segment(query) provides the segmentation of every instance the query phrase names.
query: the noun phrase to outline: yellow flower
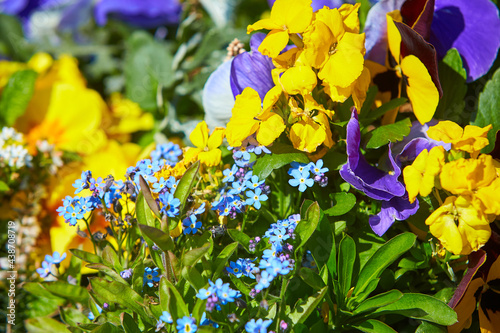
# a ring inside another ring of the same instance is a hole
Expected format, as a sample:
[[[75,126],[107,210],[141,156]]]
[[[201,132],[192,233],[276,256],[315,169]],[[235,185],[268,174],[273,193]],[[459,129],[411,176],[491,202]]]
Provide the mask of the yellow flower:
[[[411,165],[407,166],[403,171],[403,175],[410,202],[414,202],[418,194],[425,197],[429,195],[434,187],[435,180],[436,176],[440,173],[441,169],[444,164],[444,148],[441,146],[437,146],[432,148],[430,152],[425,148],[417,157]]]
[[[346,101],[351,95],[354,102],[354,106],[359,110],[360,110],[366,98],[366,94],[368,90],[371,81],[371,77],[370,72],[367,67],[364,67],[362,72],[358,79],[354,81],[351,85],[345,88],[337,87],[339,86],[327,85],[325,87],[325,92],[330,96],[333,101],[342,103]]]
[[[440,177],[441,186],[447,190],[454,194],[461,194],[465,193],[469,194],[481,187],[489,186],[497,176],[492,157],[489,155],[484,154],[475,159],[466,159],[462,158],[445,164],[442,169]]]
[[[346,31],[344,24],[343,18],[338,9],[333,9],[323,8],[318,11],[312,25],[308,28],[304,34],[304,56],[312,67],[319,69],[318,76],[323,81],[325,85],[336,86],[342,88],[348,88],[360,76],[363,70],[365,47],[364,48],[365,35]]]
[[[215,166],[220,164],[222,151],[218,148],[222,143],[224,137],[225,129],[220,127],[215,128],[209,138],[209,130],[205,121],[201,121],[196,127],[190,135],[190,139],[196,148],[188,148],[184,155],[184,159],[187,161],[200,160],[201,163],[207,166]]]
[[[445,200],[444,204],[431,214],[427,219],[425,223],[429,226],[430,232],[439,239],[442,244],[446,249],[454,254],[461,254],[466,255],[481,248],[489,239],[491,234],[491,230],[487,218],[480,208],[475,206],[471,197],[458,196],[458,198],[454,196],[450,196]]]
[[[289,39],[289,34],[303,33],[309,25],[313,16],[313,11],[311,6],[312,0],[276,0],[272,8],[270,18],[261,20],[247,27],[247,34],[257,30],[266,29],[270,31],[260,45],[258,50],[263,54],[273,58],[277,56],[285,47],[288,43]]]
[[[253,89],[249,87],[245,88],[241,94],[236,97],[235,104],[232,111],[232,116],[227,125],[226,132],[226,137],[229,144],[234,147],[240,147],[243,141],[251,135],[257,132],[256,139],[261,145],[268,146],[277,138],[278,138],[285,128],[285,124],[281,116],[270,111],[275,103],[279,98],[281,94],[281,88],[276,86],[266,94],[263,104],[261,108],[261,100],[257,92]]]
[[[479,188],[475,194],[475,195],[480,201],[484,207],[484,213],[487,214],[500,215],[500,195],[499,197],[500,189],[500,179],[498,176],[491,184],[485,187]]]
[[[468,125],[463,129],[457,124],[451,121],[440,121],[437,125],[433,126],[428,129],[427,134],[430,138],[447,143],[451,143],[453,149],[468,152],[474,157],[478,155],[480,150],[489,144],[487,137],[488,132],[493,128],[491,124],[483,128],[476,126]]]

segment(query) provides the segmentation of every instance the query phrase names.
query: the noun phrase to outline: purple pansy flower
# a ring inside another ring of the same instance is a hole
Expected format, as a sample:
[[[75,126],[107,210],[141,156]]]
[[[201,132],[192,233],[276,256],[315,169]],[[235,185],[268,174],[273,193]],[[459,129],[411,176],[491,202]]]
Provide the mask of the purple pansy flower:
[[[396,196],[401,196],[405,194],[405,187],[402,183],[398,181],[401,171],[394,159],[391,153],[389,153],[390,172],[383,171],[369,164],[360,151],[360,143],[361,137],[357,111],[353,107],[351,118],[347,126],[347,146],[348,162],[341,167],[340,174],[344,179],[357,189],[363,192],[368,196],[374,199],[387,201]]]
[[[230,83],[234,97],[242,93],[243,90],[247,87],[251,87],[259,93],[261,100],[263,100],[266,94],[274,85],[272,78],[271,72],[275,67],[272,61],[272,59],[262,54],[258,50],[258,48],[266,36],[264,33],[255,33],[250,40],[251,52],[243,52],[235,57],[231,65]]]
[[[108,17],[113,17],[139,27],[144,28],[153,28],[161,25],[172,24],[178,24],[182,10],[182,6],[178,0],[102,0],[97,2],[94,8],[94,16],[97,24],[102,26],[107,23]]]
[[[496,58],[500,43],[500,21],[498,8],[489,0],[435,0],[434,12],[428,41],[436,48],[438,58],[443,58],[449,49],[456,48],[461,55],[466,70],[468,74],[467,81],[473,81],[487,73]],[[371,8],[368,14],[365,26],[366,38],[366,58],[384,65],[387,53],[386,13],[400,8],[406,2],[402,0],[381,0]]]
[[[377,215],[373,215],[369,217],[369,223],[371,228],[377,235],[382,236],[389,228],[393,224],[395,220],[401,221],[405,220],[417,212],[419,208],[419,203],[416,199],[413,204],[409,202],[407,194],[403,195],[405,196],[399,197],[394,197],[388,201],[382,201],[381,210]]]
[[[219,66],[209,77],[203,89],[202,101],[205,112],[205,120],[209,128],[221,127],[225,127],[232,115],[232,109],[235,103],[235,99],[231,87],[230,80],[231,68],[234,57],[230,61],[226,61]]]

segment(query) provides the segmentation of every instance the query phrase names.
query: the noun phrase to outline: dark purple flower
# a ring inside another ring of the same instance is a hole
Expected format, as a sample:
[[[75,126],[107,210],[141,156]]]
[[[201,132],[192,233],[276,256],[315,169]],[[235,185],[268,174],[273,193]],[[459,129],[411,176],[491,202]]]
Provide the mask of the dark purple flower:
[[[473,81],[487,73],[496,58],[500,43],[500,21],[498,8],[489,0],[479,0],[475,1],[465,0],[435,0],[434,11],[429,38],[429,42],[435,47],[439,59],[443,58],[449,49],[456,48],[461,55],[468,76],[467,81]],[[371,8],[368,14],[365,26],[366,38],[366,58],[384,65],[387,53],[386,13],[401,8],[405,0],[381,0]]]
[[[235,97],[240,94],[246,87],[250,87],[257,91],[261,99],[263,100],[266,94],[274,85],[272,78],[271,72],[275,67],[273,64],[272,59],[261,54],[258,50],[259,47],[266,35],[263,33],[257,33],[251,36],[250,44],[251,52],[244,52],[236,56],[233,60],[231,67],[230,82],[233,95]]]
[[[95,5],[94,12],[95,19],[97,24],[102,26],[107,23],[108,17],[112,17],[139,27],[146,28],[152,28],[168,24],[178,24],[182,8],[178,0],[101,0]]]
[[[363,192],[368,196],[374,199],[387,201],[396,196],[403,196],[405,192],[405,186],[397,180],[401,172],[390,151],[389,154],[389,172],[383,171],[369,164],[360,151],[360,143],[361,137],[357,111],[353,107],[351,118],[347,126],[347,151],[348,159],[347,163],[343,165],[340,171],[341,177],[357,189]]]
[[[382,236],[389,228],[393,224],[395,220],[401,221],[405,220],[417,212],[419,208],[419,203],[416,199],[413,204],[409,202],[407,194],[403,195],[405,196],[399,197],[394,197],[388,201],[382,201],[381,207],[381,211],[377,215],[373,215],[369,217],[369,223],[371,228],[377,235]]]

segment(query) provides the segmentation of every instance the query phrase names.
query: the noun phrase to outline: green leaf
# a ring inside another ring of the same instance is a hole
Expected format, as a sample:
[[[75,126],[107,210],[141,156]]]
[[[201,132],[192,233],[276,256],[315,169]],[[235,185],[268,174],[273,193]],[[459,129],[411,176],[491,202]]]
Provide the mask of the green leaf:
[[[153,197],[151,191],[148,184],[142,176],[141,174],[139,177],[139,181],[141,192],[148,206],[158,218],[161,218],[158,205],[156,201]]]
[[[330,222],[327,216],[323,215],[315,231],[310,238],[307,246],[308,250],[310,250],[315,262],[316,262],[318,268],[322,268],[325,264],[326,265],[332,248],[335,248],[335,240],[333,231],[331,227]]]
[[[142,190],[137,197],[136,202],[136,213],[137,219],[139,224],[145,225],[151,227],[156,227],[156,219],[148,205],[146,200],[142,192]]]
[[[249,252],[249,247],[250,237],[244,233],[236,229],[228,229],[227,232],[232,239],[240,244],[244,247],[247,252]]]
[[[448,326],[457,322],[457,315],[455,311],[443,302],[429,295],[414,293],[406,293],[397,301],[388,305],[379,308],[371,314],[373,315],[380,316],[385,314],[394,313],[417,319],[428,321],[438,324]]]
[[[354,274],[353,270],[356,259],[356,245],[354,241],[351,237],[346,234],[339,244],[338,267],[338,280],[340,284],[342,296],[346,297],[351,286],[351,282]]]
[[[333,244],[327,263],[327,267],[332,279],[337,279],[337,261],[336,248],[335,244]]]
[[[23,289],[36,296],[47,298],[54,299],[58,301],[64,301],[64,298],[63,298],[52,293],[46,289],[42,283],[36,282],[28,282],[23,285]]]
[[[70,249],[70,252],[75,256],[89,263],[99,263],[103,264],[103,262],[100,256],[98,256],[92,253],[77,249]]]
[[[305,219],[301,219],[296,228],[295,233],[299,236],[300,242],[298,246],[296,247],[295,251],[301,248],[309,239],[315,230],[320,220],[321,215],[321,211],[318,203],[314,201],[314,203],[310,205],[305,214]]]
[[[112,268],[109,267],[102,264],[88,264],[86,267],[90,268],[105,274],[109,276],[115,280],[116,281],[122,283],[127,284],[127,281],[122,278],[119,273]]]
[[[197,291],[202,288],[206,285],[206,281],[201,275],[195,267],[183,267],[181,273],[183,278],[187,280],[191,285]]]
[[[95,333],[123,333],[121,329],[118,327],[108,322],[106,322],[90,332]]]
[[[39,317],[37,318],[30,318],[25,321],[25,328],[27,332],[32,333],[44,333],[48,332],[55,333],[70,333],[71,331],[67,329],[66,325],[54,319],[47,317]]]
[[[464,115],[468,115],[464,111],[465,103],[464,99],[467,91],[466,79],[467,75],[462,63],[462,58],[456,49],[450,49],[438,67],[439,71],[439,77],[443,93],[435,113],[434,118],[451,120],[458,123],[463,123],[465,119]]]
[[[161,92],[161,88],[167,88],[173,84],[175,80],[175,74],[172,68],[173,58],[165,44],[153,39],[151,35],[144,31],[136,31],[128,38],[124,64],[126,85],[125,85],[127,97],[133,101],[139,103],[142,109],[148,111],[156,111],[159,106],[157,103],[157,97]]]
[[[211,243],[207,243],[202,246],[203,247],[193,249],[185,253],[184,254],[182,258],[182,264],[185,266],[192,266],[196,264],[210,249],[211,247]]]
[[[187,306],[183,298],[179,292],[173,284],[164,277],[162,277],[160,281],[160,287],[163,283],[169,291],[168,295],[169,299],[168,298],[169,311],[172,315],[174,319],[181,318],[185,316],[189,316],[190,314]]]
[[[180,199],[180,205],[179,210],[182,212],[184,208],[186,200],[190,194],[195,182],[196,177],[198,174],[201,162],[197,161],[189,167],[186,171],[183,176],[180,180],[176,190],[175,189],[174,197]]]
[[[108,281],[102,278],[95,277],[89,279],[93,291],[108,303],[117,303],[138,313],[142,318],[146,322],[153,324],[153,322],[149,315],[147,314],[144,306],[142,297],[127,285],[114,281]]]
[[[22,25],[18,17],[4,14],[0,14],[0,48],[3,52],[7,51],[10,58],[27,62],[33,53],[32,46],[24,37]]]
[[[281,168],[281,167],[289,164],[292,162],[309,163],[309,159],[304,153],[298,152],[288,153],[279,154],[275,153],[271,154],[267,154],[262,157],[258,158],[254,166],[253,170],[253,174],[258,176],[261,180],[267,178],[271,174],[273,170]]]
[[[38,74],[32,70],[22,70],[12,74],[6,86],[5,86],[1,95],[0,106],[0,123],[4,126],[12,126],[19,116],[23,115],[32,97],[34,90],[35,82]]]
[[[374,280],[379,277],[384,270],[404,253],[412,247],[416,237],[416,235],[412,233],[403,233],[393,238],[380,247],[368,260],[361,270],[353,293],[353,297],[359,295],[365,291],[372,280]],[[366,298],[369,295],[365,295]]]
[[[491,80],[487,82],[483,91],[479,96],[478,112],[473,125],[484,127],[491,124],[492,128],[488,134],[489,145],[482,149],[482,153],[490,153],[493,149],[495,145],[497,131],[500,130],[500,118],[497,111],[500,110],[500,96],[498,92],[500,91],[500,69],[497,69]]]
[[[356,202],[356,198],[354,194],[350,193],[343,192],[334,193],[330,194],[330,198],[334,201],[334,205],[330,208],[324,211],[325,214],[329,216],[339,216],[345,214],[351,210],[355,206]]]
[[[352,325],[352,327],[357,329],[363,332],[370,333],[396,333],[396,331],[386,324],[378,320],[372,319],[367,319],[369,320],[365,320],[360,324],[356,325]]]
[[[46,282],[42,283],[43,287],[54,295],[65,298],[72,301],[76,303],[84,303],[88,301],[89,295],[86,289],[80,286],[74,285],[61,281],[55,281],[53,282]]]
[[[407,98],[396,98],[384,104],[378,108],[372,111],[370,111],[368,115],[364,119],[360,119],[360,123],[364,126],[370,124],[374,121],[382,116],[387,112],[400,106],[407,102]]]
[[[102,258],[105,264],[109,264],[106,266],[114,267],[116,271],[120,272],[121,270],[122,272],[122,265],[121,265],[118,257],[114,249],[108,244],[104,249],[102,253]]]
[[[215,260],[213,268],[214,267],[215,267],[212,279],[213,280],[215,281],[219,276],[225,267],[227,262],[238,246],[238,242],[234,242],[226,246],[219,254]]]
[[[141,332],[136,322],[132,317],[131,315],[125,312],[123,313],[122,314],[122,326],[125,332],[126,333],[141,333]]]
[[[306,267],[302,267],[299,272],[299,276],[310,286],[316,290],[319,290],[325,287],[325,284],[320,276],[312,270]]]
[[[447,333],[448,331],[446,327],[429,322],[423,320],[416,330],[415,333]]]
[[[294,310],[288,316],[294,325],[298,323],[303,323],[309,316],[312,312],[316,311],[316,308],[320,303],[323,299],[329,287],[325,287],[319,291],[305,300],[300,299],[295,306]]]
[[[360,304],[353,312],[354,315],[364,312],[371,311],[375,309],[392,303],[400,299],[404,294],[397,290],[391,290],[386,292],[372,297],[367,299]]]
[[[0,181],[0,192],[5,192],[9,190],[10,189],[8,185],[3,181]]]
[[[371,149],[378,148],[387,144],[390,142],[394,142],[401,141],[406,136],[410,133],[411,125],[410,117],[403,120],[392,124],[386,125],[379,127],[371,132],[367,133],[367,142],[366,147]]]
[[[166,233],[159,229],[142,224],[138,224],[140,230],[143,236],[148,238],[158,246],[162,250],[166,252],[170,251],[174,248],[174,244],[170,235]]]

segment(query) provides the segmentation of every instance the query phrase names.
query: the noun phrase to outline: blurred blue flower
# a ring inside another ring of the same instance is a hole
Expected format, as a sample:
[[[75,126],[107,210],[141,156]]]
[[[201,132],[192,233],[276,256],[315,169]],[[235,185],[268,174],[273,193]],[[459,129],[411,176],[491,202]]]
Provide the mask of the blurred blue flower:
[[[180,200],[179,199],[174,197],[171,193],[167,192],[159,194],[159,199],[162,204],[161,212],[166,215],[170,217],[174,217],[178,215],[179,213]]]
[[[55,251],[52,256],[50,255],[46,255],[45,258],[45,262],[46,260],[49,264],[53,264],[58,265],[67,257],[66,253],[63,253],[61,256],[60,253],[57,251]]]
[[[184,316],[183,318],[179,318],[176,322],[177,326],[176,326],[178,333],[194,333],[197,331],[196,320],[193,318],[189,316]]]
[[[234,177],[238,170],[238,169],[237,165],[234,164],[231,169],[226,169],[223,171],[224,179],[223,177],[223,182],[232,182],[234,181]]]
[[[164,25],[178,24],[182,10],[182,6],[178,0],[99,0],[94,7],[94,16],[97,24],[102,26],[107,23],[108,18],[114,18],[142,28],[153,28]]]
[[[159,319],[166,323],[170,323],[169,324],[173,323],[173,319],[171,315],[168,311],[163,311],[161,317],[160,315]]]
[[[41,267],[36,269],[36,271],[40,276],[42,278],[46,278],[50,273],[51,264],[45,261],[43,261],[41,265],[43,266]]]
[[[191,234],[189,233],[195,234],[202,225],[201,221],[197,221],[197,217],[193,214],[183,220],[183,226],[185,227],[183,231],[184,234]]]
[[[153,287],[153,283],[161,281],[160,280],[158,267],[156,267],[153,269],[149,267],[146,267],[144,272],[143,283],[143,287],[146,283],[149,287]]]
[[[256,283],[255,289],[260,291],[270,286],[270,284],[274,278],[274,275],[268,273],[268,271],[262,271],[260,275],[260,279],[257,284]]]
[[[230,261],[230,267],[226,267],[226,270],[227,272],[236,276],[236,278],[240,278],[243,274],[243,269],[241,265],[237,262]]]

